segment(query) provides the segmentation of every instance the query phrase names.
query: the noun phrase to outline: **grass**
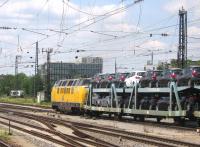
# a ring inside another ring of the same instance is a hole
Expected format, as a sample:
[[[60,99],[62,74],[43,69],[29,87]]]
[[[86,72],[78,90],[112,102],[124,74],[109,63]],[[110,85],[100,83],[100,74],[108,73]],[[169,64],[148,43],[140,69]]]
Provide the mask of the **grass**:
[[[45,102],[37,103],[35,99],[34,101],[34,98],[27,97],[23,98],[18,98],[4,97],[0,97],[0,102],[5,103],[19,104],[23,105],[27,105],[40,106],[47,107],[51,107],[51,102]]]
[[[0,129],[0,139],[5,141],[9,141],[10,140],[10,136],[8,132],[5,130]]]

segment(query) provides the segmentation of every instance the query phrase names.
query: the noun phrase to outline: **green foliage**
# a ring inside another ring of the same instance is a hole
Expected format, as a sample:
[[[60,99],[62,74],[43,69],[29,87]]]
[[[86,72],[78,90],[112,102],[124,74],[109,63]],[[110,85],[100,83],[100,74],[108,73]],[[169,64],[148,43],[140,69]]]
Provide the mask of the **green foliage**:
[[[200,65],[200,60],[196,61],[193,61],[189,59],[187,61],[187,66],[194,65]],[[178,67],[177,60],[178,59],[172,59],[170,62],[171,67]]]
[[[170,65],[172,65],[170,66],[175,68],[179,66],[178,65],[177,59],[171,59]]]
[[[157,70],[161,70],[168,69],[169,68],[169,64],[167,62],[163,62],[157,66]]]
[[[43,90],[43,82],[40,76],[27,76],[23,73],[21,73],[16,76],[12,75],[1,75],[0,78],[0,95],[9,95],[10,91],[15,89],[24,90],[26,95],[31,96],[33,96],[34,92],[34,80],[36,80],[36,84],[35,89],[36,87],[36,92],[39,91]]]

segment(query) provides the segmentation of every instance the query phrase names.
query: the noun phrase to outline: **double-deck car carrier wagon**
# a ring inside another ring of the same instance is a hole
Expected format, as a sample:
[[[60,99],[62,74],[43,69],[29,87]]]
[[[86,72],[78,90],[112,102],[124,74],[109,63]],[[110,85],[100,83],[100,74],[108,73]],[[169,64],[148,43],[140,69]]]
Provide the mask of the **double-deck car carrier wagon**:
[[[157,87],[151,88],[147,87],[141,88],[139,84],[136,83],[133,87],[125,87],[120,81],[115,83],[107,82],[107,86],[99,84],[97,84],[101,86],[97,86],[93,83],[89,85],[89,90],[88,97],[84,106],[85,112],[90,115],[98,115],[106,113],[112,115],[116,116],[120,118],[127,115],[132,116],[136,119],[144,120],[145,117],[150,117],[157,118],[157,121],[159,121],[163,118],[174,118],[175,121],[179,121],[181,124],[186,119],[193,119],[195,118],[200,119],[200,108],[199,110],[200,105],[199,101],[195,99],[195,95],[199,99],[200,87],[195,85],[185,86],[178,86],[174,80],[170,82],[168,87]]]

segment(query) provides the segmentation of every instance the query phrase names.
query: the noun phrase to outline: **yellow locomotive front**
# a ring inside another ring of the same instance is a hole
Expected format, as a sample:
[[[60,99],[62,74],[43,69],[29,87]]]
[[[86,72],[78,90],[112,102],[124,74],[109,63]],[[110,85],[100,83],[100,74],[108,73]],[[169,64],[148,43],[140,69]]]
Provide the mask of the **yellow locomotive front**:
[[[82,109],[87,97],[88,93],[88,86],[90,82],[90,79],[68,79],[64,80],[61,80],[55,83],[52,89],[51,94],[52,108],[58,110],[56,111],[69,112],[69,111],[76,112],[80,112]]]

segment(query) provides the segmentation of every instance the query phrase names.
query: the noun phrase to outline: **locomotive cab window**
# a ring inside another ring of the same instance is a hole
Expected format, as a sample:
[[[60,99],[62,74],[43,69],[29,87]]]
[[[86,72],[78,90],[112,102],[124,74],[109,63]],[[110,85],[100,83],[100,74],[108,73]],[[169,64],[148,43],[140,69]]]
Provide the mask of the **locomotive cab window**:
[[[70,80],[67,85],[68,86],[72,86],[73,82],[73,80]]]
[[[62,82],[62,86],[66,86],[67,82],[66,80]]]
[[[60,81],[59,86],[62,86],[63,81]]]
[[[86,86],[88,86],[90,82],[90,79],[84,79],[81,85]]]
[[[77,86],[79,82],[79,80],[74,80],[73,84],[71,85],[73,86]]]

